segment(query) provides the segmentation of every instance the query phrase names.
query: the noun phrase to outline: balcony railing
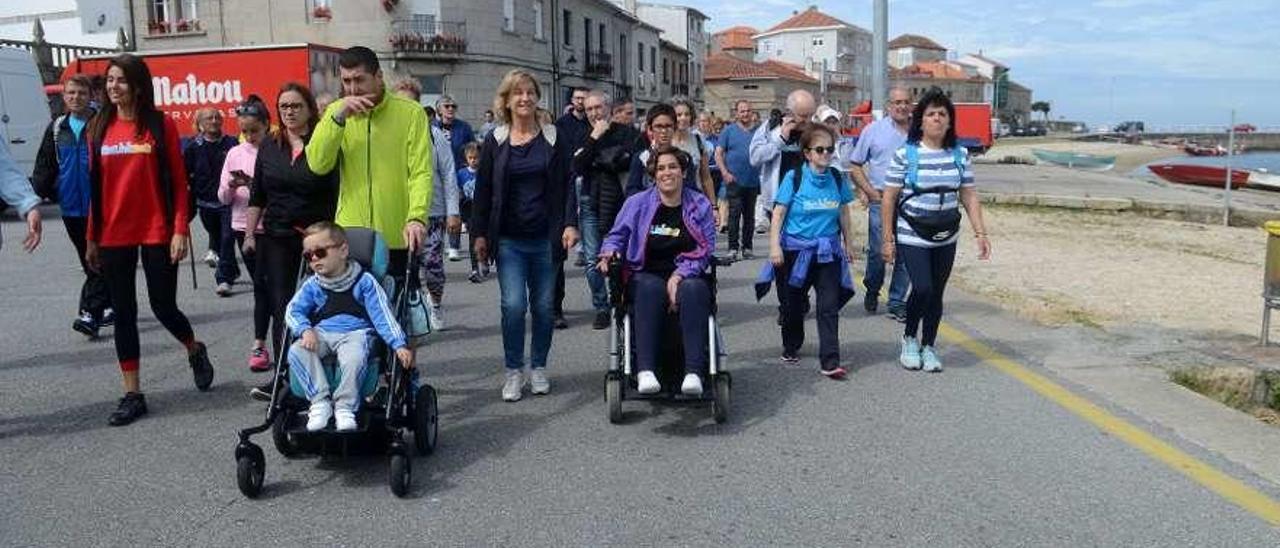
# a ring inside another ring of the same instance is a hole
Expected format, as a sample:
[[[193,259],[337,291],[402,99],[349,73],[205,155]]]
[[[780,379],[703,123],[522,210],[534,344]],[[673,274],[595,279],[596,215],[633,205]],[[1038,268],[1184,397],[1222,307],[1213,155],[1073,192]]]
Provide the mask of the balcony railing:
[[[613,67],[612,62],[612,57],[610,53],[601,51],[588,51],[585,67],[586,74],[601,75],[608,75],[612,74]]]
[[[392,50],[401,53],[420,53],[451,56],[461,55],[466,52],[467,43],[465,22],[446,22],[423,18],[393,20],[389,40]]]
[[[833,71],[827,71],[826,75],[827,83],[830,85],[851,86],[851,87],[856,85],[855,79],[852,73]]]

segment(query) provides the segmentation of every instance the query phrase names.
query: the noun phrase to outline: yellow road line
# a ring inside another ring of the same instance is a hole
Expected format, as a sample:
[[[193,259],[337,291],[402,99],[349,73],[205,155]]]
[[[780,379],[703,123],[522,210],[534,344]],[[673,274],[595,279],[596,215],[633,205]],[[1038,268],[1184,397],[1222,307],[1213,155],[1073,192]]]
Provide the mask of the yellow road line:
[[[1153,435],[1095,405],[1058,384],[1003,355],[989,346],[974,339],[959,329],[943,323],[938,331],[940,335],[974,355],[996,369],[1016,379],[1044,397],[1181,473],[1236,505],[1247,510],[1273,526],[1280,526],[1280,503],[1257,490],[1157,438]]]

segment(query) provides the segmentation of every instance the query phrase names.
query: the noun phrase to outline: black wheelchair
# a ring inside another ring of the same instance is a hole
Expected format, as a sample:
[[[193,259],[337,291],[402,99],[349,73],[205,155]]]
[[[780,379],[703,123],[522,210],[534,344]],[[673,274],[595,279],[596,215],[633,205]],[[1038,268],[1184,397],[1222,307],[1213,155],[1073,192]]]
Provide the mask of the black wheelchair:
[[[680,392],[680,381],[684,375],[684,350],[679,320],[675,313],[669,313],[661,340],[658,362],[655,372],[663,389],[656,394],[641,394],[638,389],[634,364],[635,356],[631,314],[632,310],[632,298],[622,280],[621,263],[616,257],[610,262],[607,278],[612,319],[609,337],[610,360],[604,384],[608,420],[615,425],[623,421],[622,402],[626,400],[650,400],[674,402],[710,403],[715,422],[724,423],[729,417],[732,377],[725,367],[726,352],[717,319],[717,268],[730,263],[718,257],[713,259],[706,275],[710,290],[711,304],[707,327],[708,331],[709,357],[708,369],[702,378],[704,389],[700,396],[687,396]]]
[[[435,449],[438,431],[438,410],[436,392],[431,385],[419,382],[418,368],[406,371],[396,360],[394,351],[377,336],[369,348],[369,366],[360,382],[363,403],[356,415],[357,429],[349,432],[337,432],[331,424],[323,430],[311,432],[306,429],[309,404],[299,383],[290,379],[288,353],[293,340],[286,329],[275,364],[272,395],[263,424],[238,431],[239,442],[235,450],[238,488],[246,497],[254,498],[262,492],[265,470],[263,449],[249,440],[251,436],[270,430],[273,444],[278,452],[286,458],[326,452],[331,442],[338,442],[345,452],[349,443],[384,444],[389,458],[389,482],[392,493],[401,498],[406,495],[411,484],[412,464],[406,438],[410,432],[418,455],[428,455]],[[395,318],[403,326],[408,325],[410,311],[409,294],[419,290],[416,258],[411,257],[402,284],[388,273],[389,252],[380,234],[370,229],[348,228],[346,232],[351,256],[380,281],[390,298]],[[336,386],[337,363],[328,358],[324,364],[331,386]],[[305,264],[300,270],[299,280],[305,279]]]

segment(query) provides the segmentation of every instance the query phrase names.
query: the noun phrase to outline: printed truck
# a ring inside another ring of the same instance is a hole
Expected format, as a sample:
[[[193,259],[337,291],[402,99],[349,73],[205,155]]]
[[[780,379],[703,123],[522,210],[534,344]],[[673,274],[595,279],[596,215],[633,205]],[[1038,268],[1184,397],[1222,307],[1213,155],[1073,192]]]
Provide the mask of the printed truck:
[[[174,119],[184,138],[195,134],[195,114],[199,109],[216,108],[224,115],[224,132],[234,135],[239,133],[234,108],[251,95],[258,95],[269,106],[273,124],[277,124],[275,100],[281,84],[292,81],[307,85],[319,100],[336,98],[340,93],[337,59],[340,49],[311,44],[294,44],[210,49],[136,52],[147,64],[151,72],[156,107]],[[62,75],[62,81],[77,73],[104,75],[110,55],[83,57],[70,63]]]

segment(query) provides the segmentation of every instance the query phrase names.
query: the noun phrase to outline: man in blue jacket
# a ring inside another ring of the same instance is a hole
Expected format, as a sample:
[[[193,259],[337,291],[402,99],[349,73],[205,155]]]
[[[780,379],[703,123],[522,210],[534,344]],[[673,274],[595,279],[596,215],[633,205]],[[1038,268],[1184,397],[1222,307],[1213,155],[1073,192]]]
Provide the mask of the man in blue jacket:
[[[90,267],[85,260],[87,222],[90,202],[89,151],[85,129],[89,118],[94,114],[89,104],[92,88],[88,75],[77,74],[64,83],[62,97],[68,112],[56,118],[48,126],[38,153],[32,179],[37,194],[60,204],[62,220],[69,238],[75,247],[85,278],[80,294],[78,314],[72,325],[73,329],[91,338],[97,338],[100,328],[113,324],[114,315],[104,278]]]

